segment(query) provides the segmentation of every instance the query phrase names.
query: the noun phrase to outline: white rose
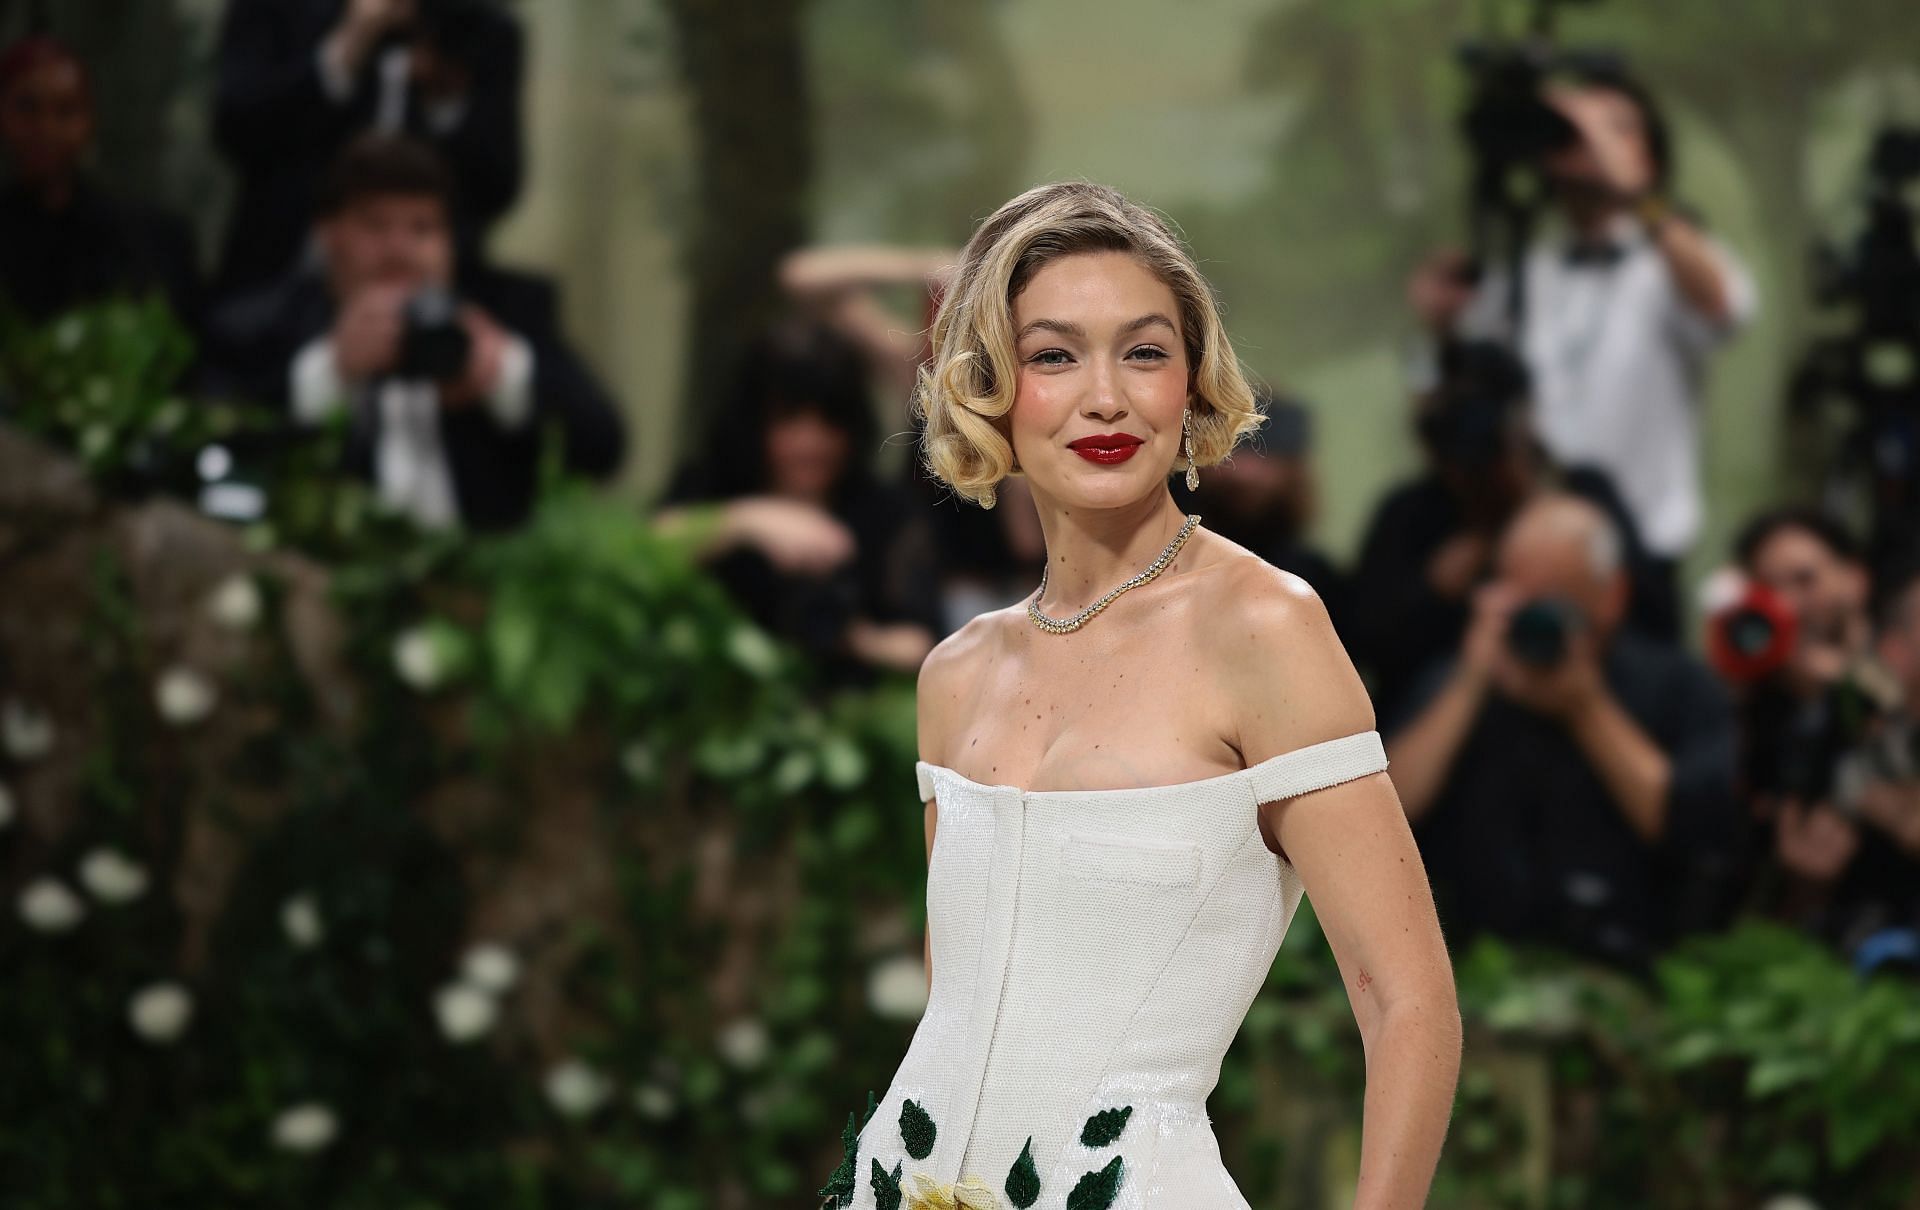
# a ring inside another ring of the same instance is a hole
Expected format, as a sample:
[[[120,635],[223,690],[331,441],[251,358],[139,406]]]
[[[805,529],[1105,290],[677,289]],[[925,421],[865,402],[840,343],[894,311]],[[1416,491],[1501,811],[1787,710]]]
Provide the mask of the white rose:
[[[16,806],[10,790],[4,783],[0,783],[0,831],[11,825],[16,815]]]
[[[633,1094],[634,1104],[643,1117],[655,1122],[664,1121],[672,1115],[676,1107],[676,1099],[670,1090],[659,1084],[648,1082],[636,1087]]]
[[[226,628],[239,631],[250,630],[257,624],[263,611],[261,594],[254,578],[247,573],[235,572],[222,579],[206,597],[205,608],[211,618]]]
[[[130,1023],[137,1034],[149,1042],[165,1044],[175,1041],[185,1030],[192,1014],[193,1004],[190,994],[177,983],[163,982],[150,985],[136,993],[129,1002],[128,1012]]]
[[[443,1036],[454,1043],[465,1043],[481,1037],[491,1029],[497,1018],[497,1006],[492,996],[485,990],[462,981],[456,981],[443,986],[435,995],[434,1008]]]
[[[922,959],[918,956],[901,954],[881,961],[870,970],[867,982],[867,999],[872,1012],[883,1018],[905,1020],[918,1018],[924,1011],[927,999],[926,971]]]
[[[482,943],[470,947],[463,956],[461,968],[463,980],[472,986],[497,995],[509,991],[517,981],[520,970],[519,960],[510,949],[495,943]]]
[[[764,1062],[770,1050],[770,1041],[764,1025],[757,1018],[745,1017],[731,1023],[721,1030],[716,1040],[717,1048],[724,1059],[737,1068],[744,1070],[755,1068]]]
[[[330,1145],[339,1130],[336,1117],[327,1106],[312,1101],[288,1107],[276,1116],[271,1129],[272,1139],[275,1145],[285,1150],[303,1153],[312,1153]]]
[[[43,711],[17,699],[9,698],[0,708],[0,741],[9,755],[20,761],[31,761],[42,757],[52,748],[55,737],[55,728],[51,717]]]
[[[550,1102],[564,1115],[576,1118],[586,1117],[603,1103],[610,1091],[606,1078],[579,1059],[568,1059],[549,1069],[544,1082],[544,1090]]]
[[[177,664],[163,672],[156,683],[155,698],[157,708],[162,718],[177,726],[189,726],[201,721],[211,713],[218,699],[217,689],[209,679],[192,668]]]
[[[80,866],[80,880],[89,892],[104,903],[115,904],[128,902],[142,895],[148,886],[148,873],[143,867],[112,848],[100,848],[91,851],[83,859]]]
[[[282,905],[280,913],[281,925],[290,942],[299,949],[311,948],[319,944],[324,937],[324,923],[320,914],[316,898],[310,892],[303,892],[286,900]]]
[[[28,925],[42,932],[64,932],[76,926],[86,915],[86,906],[79,896],[56,878],[42,877],[23,888],[18,900],[18,910]]]
[[[396,638],[393,650],[395,667],[403,681],[415,689],[426,690],[436,687],[440,676],[440,663],[436,646],[430,634],[417,628],[405,632]]]

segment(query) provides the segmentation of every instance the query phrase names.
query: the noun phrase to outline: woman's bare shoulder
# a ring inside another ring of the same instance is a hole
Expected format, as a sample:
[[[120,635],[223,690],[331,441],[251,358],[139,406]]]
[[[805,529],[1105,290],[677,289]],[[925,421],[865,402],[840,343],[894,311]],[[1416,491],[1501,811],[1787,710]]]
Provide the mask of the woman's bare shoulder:
[[[1239,723],[1243,757],[1250,762],[1307,744],[1374,728],[1372,703],[1317,591],[1303,578],[1249,554],[1220,561],[1203,586],[1204,645]]]
[[[1003,648],[1011,607],[980,614],[940,641],[926,657],[918,673],[916,700],[919,751],[922,759],[935,763],[945,762],[945,742],[981,677]]]

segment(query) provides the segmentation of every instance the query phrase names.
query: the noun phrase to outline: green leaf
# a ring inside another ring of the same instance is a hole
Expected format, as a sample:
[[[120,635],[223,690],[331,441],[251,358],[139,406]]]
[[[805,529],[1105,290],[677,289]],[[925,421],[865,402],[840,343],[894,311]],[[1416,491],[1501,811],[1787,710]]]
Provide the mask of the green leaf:
[[[911,1157],[917,1159],[925,1159],[931,1152],[937,1132],[933,1121],[923,1108],[912,1100],[906,1100],[903,1104],[899,1120],[899,1126],[904,1146]]]
[[[1104,1168],[1084,1174],[1067,1197],[1066,1210],[1107,1210],[1114,1203],[1123,1173],[1122,1157],[1116,1155]]]
[[[899,1210],[902,1198],[901,1187],[902,1164],[897,1163],[891,1173],[887,1172],[875,1158],[871,1163],[870,1183],[875,1199],[876,1210]]]
[[[1027,1210],[1038,1198],[1040,1182],[1031,1152],[1031,1136],[1029,1136],[1020,1154],[1010,1169],[1004,1185],[1005,1192],[1017,1210]]]
[[[1100,1111],[1091,1116],[1084,1125],[1080,1138],[1082,1144],[1090,1148],[1110,1145],[1120,1137],[1132,1112],[1131,1105]]]

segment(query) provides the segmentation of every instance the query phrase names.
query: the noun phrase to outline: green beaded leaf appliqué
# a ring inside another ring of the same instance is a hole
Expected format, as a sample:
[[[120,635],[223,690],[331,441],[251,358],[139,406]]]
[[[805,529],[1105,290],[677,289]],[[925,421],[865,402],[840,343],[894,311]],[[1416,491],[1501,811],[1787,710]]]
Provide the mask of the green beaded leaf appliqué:
[[[873,1116],[877,1108],[873,1093],[869,1089],[864,1114],[858,1117],[851,1112],[842,1133],[843,1159],[818,1194],[824,1207],[846,1207],[851,1205],[854,1198],[856,1183],[854,1168],[859,1132]]]
[[[1081,1143],[1090,1148],[1110,1145],[1120,1137],[1132,1111],[1132,1105],[1100,1111],[1089,1118],[1083,1128],[1080,1138]]]
[[[1122,1157],[1116,1155],[1105,1168],[1085,1174],[1069,1194],[1066,1203],[1066,1210],[1108,1210],[1115,1200],[1123,1173]]]
[[[1029,1136],[1019,1156],[1009,1171],[1004,1187],[1006,1193],[1016,1210],[1026,1210],[1037,1200],[1040,1184],[1035,1164],[1031,1154],[1031,1136]]]
[[[901,1183],[902,1164],[897,1163],[891,1173],[887,1172],[875,1158],[871,1167],[870,1183],[874,1196],[877,1210],[899,1210],[902,1198]]]
[[[912,1100],[906,1100],[903,1104],[899,1120],[900,1133],[907,1153],[914,1159],[925,1159],[931,1152],[936,1134],[936,1129],[932,1120],[922,1107]]]

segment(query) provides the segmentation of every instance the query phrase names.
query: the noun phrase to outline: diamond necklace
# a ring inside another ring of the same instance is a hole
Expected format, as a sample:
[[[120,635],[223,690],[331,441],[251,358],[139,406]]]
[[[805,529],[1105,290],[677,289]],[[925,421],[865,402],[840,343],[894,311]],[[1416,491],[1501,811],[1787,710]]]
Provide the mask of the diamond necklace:
[[[1199,514],[1188,514],[1186,522],[1156,559],[1142,572],[1113,589],[1071,618],[1056,619],[1043,614],[1036,603],[1043,596],[1047,582],[1047,567],[1044,566],[1039,588],[1028,604],[1027,613],[1035,625],[1050,633],[1068,633],[1079,629],[1121,594],[1153,579],[1165,569],[1201,520]]]

